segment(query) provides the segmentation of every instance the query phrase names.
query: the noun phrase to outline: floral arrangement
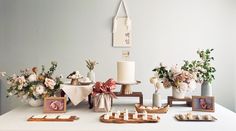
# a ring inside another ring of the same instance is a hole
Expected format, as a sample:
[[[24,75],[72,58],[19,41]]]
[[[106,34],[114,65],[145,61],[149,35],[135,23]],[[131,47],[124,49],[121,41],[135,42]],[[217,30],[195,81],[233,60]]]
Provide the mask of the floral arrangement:
[[[7,77],[7,82],[10,86],[7,90],[8,94],[7,97],[14,95],[25,100],[31,99],[32,98],[36,100],[37,99],[41,99],[45,97],[48,97],[53,96],[58,92],[60,88],[60,84],[62,84],[62,82],[60,79],[63,77],[61,76],[53,78],[53,76],[52,76],[55,70],[56,70],[57,64],[56,62],[51,62],[51,66],[48,71],[45,71],[45,67],[46,66],[42,65],[42,69],[40,73],[38,73],[37,67],[33,67],[30,71],[30,69],[21,70],[19,75],[14,74],[10,76],[5,73],[5,72],[0,74]]]
[[[215,49],[207,49],[205,50],[198,50],[197,52],[198,56],[199,54],[200,60],[189,61],[185,60],[184,63],[185,63],[182,67],[182,69],[191,72],[196,72],[199,81],[206,81],[211,83],[214,79],[215,79],[214,74],[216,71],[216,69],[211,65],[211,61],[214,60],[214,57],[211,56],[211,52]]]
[[[114,89],[115,91],[116,85],[116,81],[112,79],[109,79],[105,82],[96,82],[93,88],[93,90],[92,95],[95,96],[98,94],[102,93],[109,94],[114,98],[116,98],[116,96],[113,92]]]
[[[196,86],[196,81],[197,79],[196,74],[195,72],[191,72],[183,70],[177,67],[177,65],[169,69],[167,69],[167,67],[162,65],[162,63],[159,65],[161,66],[156,68],[152,70],[155,72],[156,72],[156,79],[159,79],[162,83],[164,87],[165,88],[169,88],[171,87],[176,88],[180,90],[194,90]],[[151,82],[151,83],[155,83],[155,81],[152,77]],[[158,83],[158,86],[155,87],[159,88],[160,87]],[[156,84],[157,86],[157,83]]]
[[[89,60],[85,60],[87,65],[86,64],[87,68],[91,71],[94,70],[96,64],[98,64],[98,62],[88,59]]]

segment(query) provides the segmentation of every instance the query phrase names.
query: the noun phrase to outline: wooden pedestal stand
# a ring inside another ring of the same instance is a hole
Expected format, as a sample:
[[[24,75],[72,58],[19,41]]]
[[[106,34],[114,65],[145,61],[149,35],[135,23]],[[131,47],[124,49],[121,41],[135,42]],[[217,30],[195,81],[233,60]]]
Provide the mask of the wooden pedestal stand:
[[[142,82],[140,81],[136,81],[136,83],[128,83],[130,84],[126,83],[117,83],[115,84],[121,85],[121,89],[120,92],[114,92],[114,94],[118,97],[139,97],[139,103],[142,104],[143,104],[143,96],[142,92],[132,92],[132,88],[131,87],[132,85],[136,85]]]
[[[190,97],[186,97],[182,99],[175,98],[172,96],[168,96],[168,103],[170,106],[170,107],[174,104],[171,102],[176,101],[185,101],[186,102],[186,106],[192,107],[192,99]]]

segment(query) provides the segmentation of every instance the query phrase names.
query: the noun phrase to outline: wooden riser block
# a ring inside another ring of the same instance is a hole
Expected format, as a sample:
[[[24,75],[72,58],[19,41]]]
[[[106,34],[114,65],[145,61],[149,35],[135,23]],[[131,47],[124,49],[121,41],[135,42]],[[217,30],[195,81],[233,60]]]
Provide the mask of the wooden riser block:
[[[118,97],[139,97],[139,102],[142,106],[143,102],[143,96],[142,92],[132,92],[132,94],[124,94],[120,92],[114,92],[114,94]]]
[[[192,107],[192,98],[188,97],[186,97],[182,99],[175,98],[172,96],[168,96],[168,103],[170,106],[170,107],[174,105],[173,102],[176,101],[184,101],[187,103],[184,105],[191,107]]]

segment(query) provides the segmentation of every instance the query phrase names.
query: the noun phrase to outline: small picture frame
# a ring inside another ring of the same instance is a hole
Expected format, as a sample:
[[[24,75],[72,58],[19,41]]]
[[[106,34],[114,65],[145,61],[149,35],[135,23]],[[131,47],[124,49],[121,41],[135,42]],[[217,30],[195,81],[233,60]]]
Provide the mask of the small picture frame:
[[[43,112],[46,113],[62,113],[66,112],[66,98],[64,97],[47,97],[45,98],[44,99],[44,107]]]
[[[192,96],[192,110],[195,111],[199,111],[210,112],[214,112],[215,110],[215,98],[211,96]]]

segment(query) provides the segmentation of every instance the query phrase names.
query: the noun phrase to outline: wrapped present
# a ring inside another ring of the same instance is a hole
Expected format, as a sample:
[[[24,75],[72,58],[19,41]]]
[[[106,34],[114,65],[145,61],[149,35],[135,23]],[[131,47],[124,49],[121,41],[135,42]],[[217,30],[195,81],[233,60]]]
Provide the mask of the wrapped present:
[[[109,79],[105,82],[96,82],[93,88],[92,96],[93,96],[94,111],[99,112],[109,112],[111,109],[112,99],[115,98],[116,98],[116,96],[113,92],[113,90],[114,90],[116,86],[116,82],[112,79]]]
[[[94,103],[93,101],[94,107],[94,111],[99,112],[109,112],[111,109],[112,98],[110,94],[100,93],[101,94],[96,94],[98,95],[94,96]]]

